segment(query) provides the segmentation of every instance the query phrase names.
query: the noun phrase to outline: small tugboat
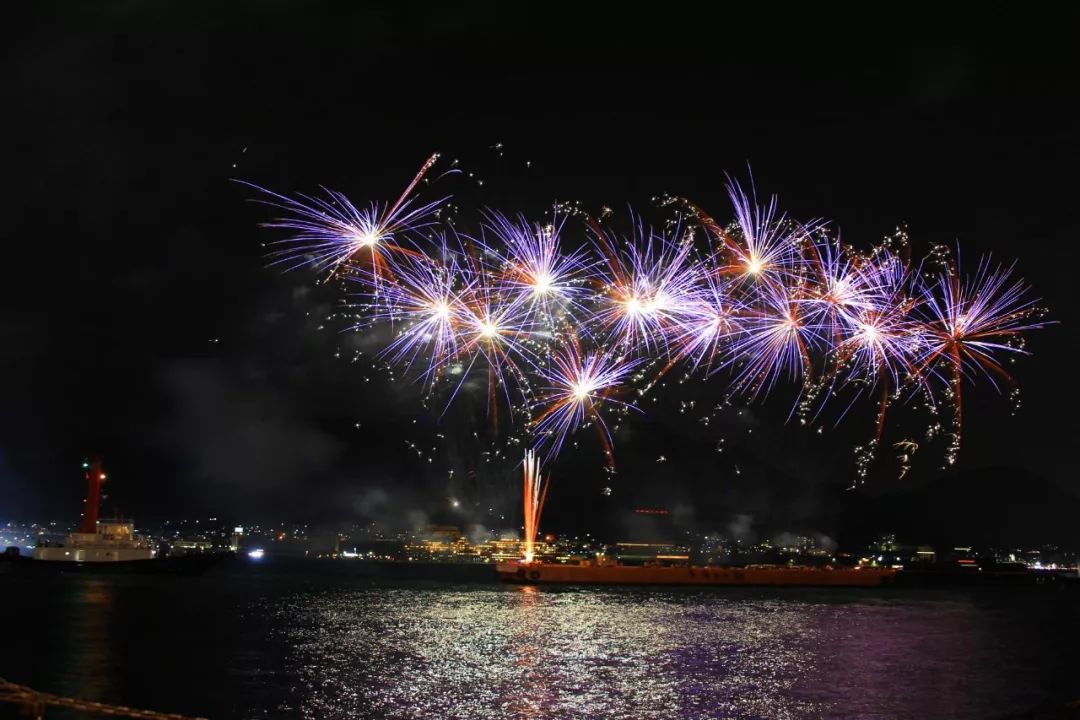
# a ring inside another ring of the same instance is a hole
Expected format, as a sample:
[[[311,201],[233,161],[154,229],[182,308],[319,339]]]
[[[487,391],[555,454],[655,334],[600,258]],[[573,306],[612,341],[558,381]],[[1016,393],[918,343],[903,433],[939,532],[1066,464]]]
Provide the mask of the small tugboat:
[[[662,585],[766,586],[819,587],[879,587],[894,582],[896,571],[890,568],[857,567],[853,568],[770,566],[764,565],[741,567],[674,565],[622,565],[612,561],[598,559],[572,564],[563,564],[517,561],[499,563],[496,568],[500,581],[527,584],[615,584]]]

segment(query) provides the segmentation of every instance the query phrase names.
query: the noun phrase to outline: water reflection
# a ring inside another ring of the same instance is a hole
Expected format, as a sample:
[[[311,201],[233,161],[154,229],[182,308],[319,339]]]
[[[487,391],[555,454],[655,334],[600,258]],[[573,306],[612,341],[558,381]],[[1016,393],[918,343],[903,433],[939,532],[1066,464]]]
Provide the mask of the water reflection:
[[[1034,708],[1059,707],[1080,698],[1073,645],[1080,623],[1073,593],[925,591],[874,592],[726,589],[525,589],[496,585],[452,586],[422,583],[343,585],[338,578],[281,577],[259,582],[248,573],[196,579],[59,578],[54,582],[0,582],[0,601],[11,619],[0,642],[0,676],[48,691],[214,718],[513,718],[912,718],[942,720],[1033,716]]]
[[[518,607],[519,621],[507,647],[508,656],[512,658],[519,677],[520,691],[509,703],[510,714],[523,720],[532,720],[543,717],[553,698],[553,694],[547,664],[543,662],[542,651],[537,641],[543,610],[538,588],[534,586],[522,586],[516,589],[515,597]]]
[[[115,662],[113,653],[114,643],[110,629],[114,620],[115,587],[110,580],[103,578],[90,578],[81,584],[71,597],[71,631],[62,635],[70,644],[66,652],[71,659],[70,664],[59,677],[57,693],[91,700],[104,701],[108,695]]]
[[[413,589],[338,592],[293,598],[275,609],[282,619],[281,629],[294,653],[288,662],[304,682],[298,708],[309,717],[419,717],[522,718],[801,717],[819,706],[790,689],[814,669],[813,644],[817,641],[819,616],[800,604],[767,599],[737,600],[693,594],[637,594],[621,592],[556,592],[514,588],[506,589],[418,592]]]

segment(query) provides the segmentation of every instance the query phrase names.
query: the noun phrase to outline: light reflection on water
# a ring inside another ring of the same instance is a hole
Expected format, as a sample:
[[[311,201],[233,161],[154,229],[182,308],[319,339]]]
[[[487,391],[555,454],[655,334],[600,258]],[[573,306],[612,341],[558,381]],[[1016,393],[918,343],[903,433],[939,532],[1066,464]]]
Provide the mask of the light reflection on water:
[[[110,628],[114,618],[114,587],[106,580],[95,578],[86,581],[72,596],[72,620],[76,630],[67,637],[74,641],[69,649],[71,664],[64,669],[57,692],[64,694],[95,701],[103,700],[108,683],[109,669],[115,663],[113,644],[109,642]]]
[[[0,676],[47,691],[213,719],[506,718],[915,718],[927,720],[1037,717],[1023,714],[1080,699],[1080,678],[1075,671],[1075,639],[1080,633],[1080,605],[1075,593],[1036,589],[971,591],[639,588],[538,589],[479,583],[458,585],[426,581],[385,582],[243,564],[201,577],[0,577],[0,607],[8,621],[0,632]]]
[[[374,591],[357,589],[292,596],[267,609],[280,620],[277,631],[291,650],[285,666],[300,680],[293,709],[308,718],[717,718],[902,717],[914,710],[911,694],[935,693],[953,684],[951,696],[919,711],[920,717],[978,717],[979,700],[955,684],[968,675],[994,671],[985,655],[985,634],[964,604],[941,602],[920,608],[854,595],[855,603],[804,599],[805,595],[584,590],[554,591],[531,588],[421,591],[411,588],[384,588]]]

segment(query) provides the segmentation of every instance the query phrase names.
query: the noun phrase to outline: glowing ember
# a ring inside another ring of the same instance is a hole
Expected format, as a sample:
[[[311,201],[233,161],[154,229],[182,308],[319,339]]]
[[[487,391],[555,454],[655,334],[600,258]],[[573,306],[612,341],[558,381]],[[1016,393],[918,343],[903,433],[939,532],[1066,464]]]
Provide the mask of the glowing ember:
[[[541,274],[534,279],[533,288],[534,294],[541,295],[548,293],[552,288],[553,280],[548,274]]]
[[[377,244],[381,238],[377,232],[373,231],[368,231],[366,232],[358,233],[355,237],[355,241],[358,246],[364,248],[370,248]]]

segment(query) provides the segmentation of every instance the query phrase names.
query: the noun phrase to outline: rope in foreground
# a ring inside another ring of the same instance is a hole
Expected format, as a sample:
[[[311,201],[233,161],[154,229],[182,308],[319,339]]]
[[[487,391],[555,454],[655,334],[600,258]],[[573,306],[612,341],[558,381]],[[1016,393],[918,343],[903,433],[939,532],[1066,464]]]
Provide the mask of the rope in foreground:
[[[38,691],[0,678],[0,703],[9,703],[17,705],[24,716],[39,720],[45,716],[45,709],[50,706],[78,710],[99,715],[134,718],[149,720],[206,720],[199,718],[177,714],[157,712],[55,695]]]

